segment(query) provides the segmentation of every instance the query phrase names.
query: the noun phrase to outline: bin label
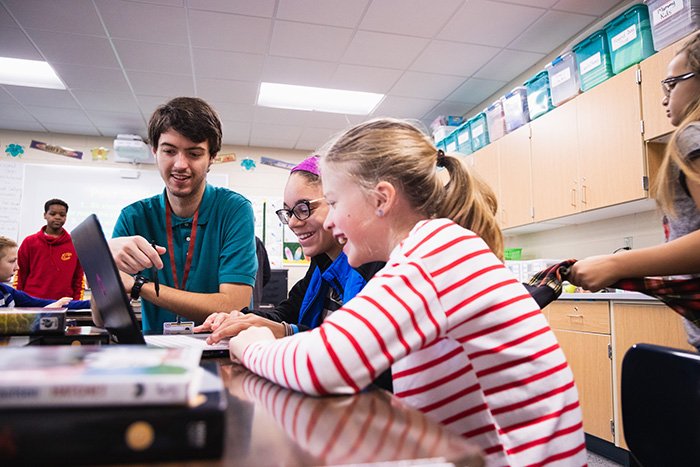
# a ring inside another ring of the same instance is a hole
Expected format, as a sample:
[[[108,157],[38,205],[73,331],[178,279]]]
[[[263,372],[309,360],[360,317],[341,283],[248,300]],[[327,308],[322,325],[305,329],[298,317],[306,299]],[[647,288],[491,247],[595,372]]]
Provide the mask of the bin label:
[[[550,87],[556,87],[568,81],[571,77],[571,71],[568,67],[554,74],[550,78]]]
[[[580,74],[583,75],[589,72],[597,67],[601,65],[602,61],[600,52],[596,52],[595,54],[588,58],[582,61],[579,66],[580,70]]]
[[[471,130],[472,134],[472,138],[477,138],[483,134],[484,132],[484,130],[483,125],[477,125],[479,126],[472,127]]]
[[[448,143],[447,142],[446,148],[447,152],[456,152],[457,148],[456,142],[454,140]]]
[[[616,35],[611,39],[611,48],[613,52],[620,48],[637,38],[637,27],[635,23]]]
[[[469,140],[469,132],[467,131],[463,131],[457,135],[457,141],[460,146],[463,144],[467,143]]]
[[[671,17],[684,9],[683,0],[672,0],[653,10],[652,15],[652,24],[655,26]]]

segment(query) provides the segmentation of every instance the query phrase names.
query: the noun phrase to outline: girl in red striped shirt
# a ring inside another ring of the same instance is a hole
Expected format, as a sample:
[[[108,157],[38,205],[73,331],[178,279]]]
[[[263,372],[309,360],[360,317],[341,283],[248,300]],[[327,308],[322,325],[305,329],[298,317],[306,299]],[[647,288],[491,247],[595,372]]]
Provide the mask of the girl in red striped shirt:
[[[395,394],[410,405],[478,444],[485,452],[487,465],[585,465],[586,455],[578,396],[567,361],[537,304],[499,259],[503,241],[495,220],[496,202],[492,191],[469,172],[459,159],[437,150],[428,136],[408,122],[391,119],[378,119],[355,126],[333,142],[321,162],[324,195],[331,208],[324,225],[341,243],[352,267],[375,260],[388,262],[359,294],[312,331],[276,341],[267,328],[250,328],[231,340],[231,354],[252,371],[283,386],[313,395],[356,393],[364,388],[380,373],[391,366]]]

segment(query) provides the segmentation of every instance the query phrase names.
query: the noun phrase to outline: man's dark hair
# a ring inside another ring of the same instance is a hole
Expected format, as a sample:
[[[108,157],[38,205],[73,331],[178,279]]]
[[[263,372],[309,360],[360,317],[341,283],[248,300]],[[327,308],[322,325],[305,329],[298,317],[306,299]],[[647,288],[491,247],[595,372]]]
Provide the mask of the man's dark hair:
[[[154,151],[157,150],[160,134],[172,129],[196,143],[200,143],[206,140],[209,146],[210,158],[215,157],[221,148],[222,132],[221,123],[217,114],[211,106],[203,100],[195,97],[177,97],[158,107],[150,118],[148,132],[149,141]]]
[[[55,205],[60,205],[66,208],[66,213],[68,210],[68,204],[64,201],[60,199],[50,199],[45,203],[44,208],[44,214],[46,214],[49,210],[50,206]]]

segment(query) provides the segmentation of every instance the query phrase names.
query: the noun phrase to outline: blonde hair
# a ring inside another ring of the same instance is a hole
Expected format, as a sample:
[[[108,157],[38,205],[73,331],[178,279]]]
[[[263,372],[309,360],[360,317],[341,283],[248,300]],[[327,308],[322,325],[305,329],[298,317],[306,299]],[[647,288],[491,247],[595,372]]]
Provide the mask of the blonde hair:
[[[12,248],[16,248],[18,245],[15,241],[9,238],[4,236],[0,236],[0,258],[4,257],[6,253],[5,249]]]
[[[652,188],[652,193],[660,208],[666,213],[675,217],[674,199],[678,188],[676,181],[678,170],[682,171],[687,178],[695,182],[700,182],[700,175],[688,163],[678,147],[678,137],[691,123],[700,121],[700,94],[694,100],[687,103],[682,121],[673,133],[665,151],[665,155],[659,169],[659,174]],[[676,55],[685,54],[688,66],[696,74],[695,79],[700,79],[700,33],[683,45]]]
[[[495,254],[503,260],[503,237],[496,221],[497,201],[494,193],[488,185],[469,171],[459,158],[439,152],[428,135],[416,126],[404,120],[382,118],[365,122],[354,127],[339,136],[324,152],[325,162],[343,164],[343,170],[355,179],[365,190],[371,190],[379,181],[387,181],[395,185],[405,196],[412,207],[427,218],[440,217],[448,218],[481,236]],[[449,172],[449,181],[445,186],[436,169],[439,164]]]

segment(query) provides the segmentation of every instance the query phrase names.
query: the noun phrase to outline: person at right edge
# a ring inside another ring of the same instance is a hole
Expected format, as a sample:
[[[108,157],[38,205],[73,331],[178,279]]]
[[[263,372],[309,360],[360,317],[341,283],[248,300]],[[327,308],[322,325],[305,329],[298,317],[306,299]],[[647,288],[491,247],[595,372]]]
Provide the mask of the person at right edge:
[[[613,255],[594,256],[577,262],[573,266],[568,277],[571,283],[595,291],[612,284],[623,278],[654,276],[687,275],[700,276],[700,164],[700,35],[696,35],[684,45],[668,65],[667,76],[662,82],[664,93],[662,104],[666,109],[666,113],[675,129],[667,146],[665,156],[651,192],[668,221],[668,237],[666,243],[651,247],[621,252]],[[689,343],[700,351],[700,328],[684,319]]]

